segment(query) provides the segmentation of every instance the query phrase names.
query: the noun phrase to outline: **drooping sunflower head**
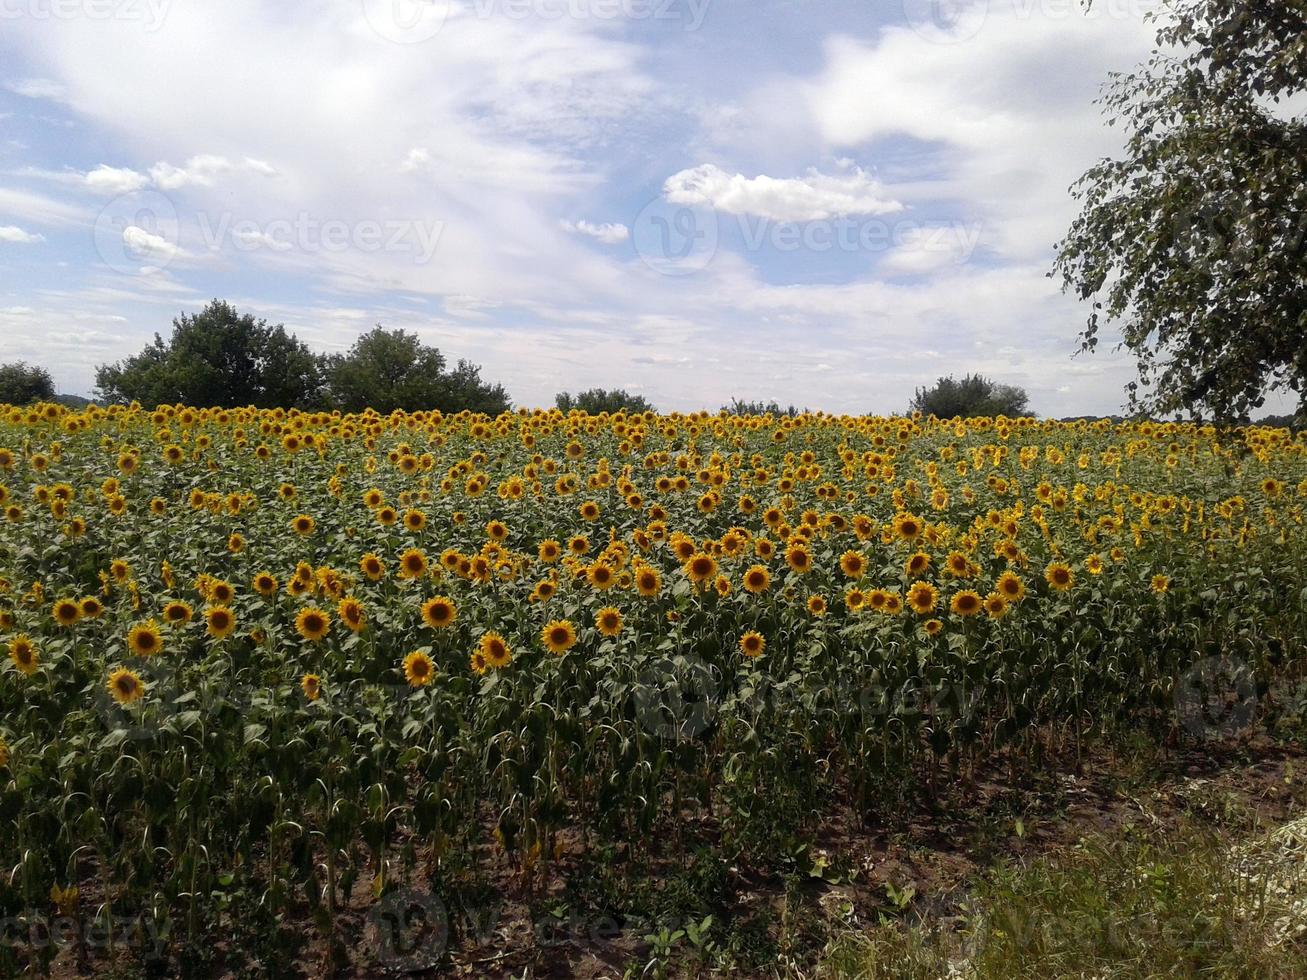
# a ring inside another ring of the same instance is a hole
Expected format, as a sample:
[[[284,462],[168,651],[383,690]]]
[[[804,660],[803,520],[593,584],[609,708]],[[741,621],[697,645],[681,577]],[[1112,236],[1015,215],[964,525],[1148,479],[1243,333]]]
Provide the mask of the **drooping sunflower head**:
[[[428,654],[422,651],[413,651],[404,658],[403,665],[404,676],[411,687],[423,687],[429,685],[435,677],[435,668],[433,662]]]

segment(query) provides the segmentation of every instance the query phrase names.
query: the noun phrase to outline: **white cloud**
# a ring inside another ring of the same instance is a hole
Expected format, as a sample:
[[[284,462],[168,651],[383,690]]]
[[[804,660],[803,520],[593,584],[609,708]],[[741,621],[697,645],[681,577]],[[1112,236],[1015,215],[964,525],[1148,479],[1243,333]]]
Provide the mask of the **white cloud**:
[[[801,178],[776,178],[764,175],[750,178],[740,174],[730,174],[711,163],[673,174],[665,183],[664,196],[673,203],[708,207],[721,212],[738,215],[751,215],[784,222],[803,222],[849,216],[885,215],[902,210],[903,205],[887,197],[881,183],[861,169],[842,174],[826,175],[812,168]]]
[[[560,222],[563,229],[571,233],[589,236],[606,245],[615,245],[627,241],[630,236],[630,230],[625,224],[615,223],[606,223],[596,224],[583,220]]]
[[[66,94],[66,87],[57,81],[45,78],[29,78],[6,84],[5,89],[21,96],[34,99],[62,100]]]
[[[266,162],[248,158],[237,164],[222,156],[212,155],[199,155],[190,158],[181,168],[165,162],[157,163],[149,169],[150,178],[160,190],[167,191],[190,186],[212,187],[218,178],[235,173],[250,173],[268,177],[277,176],[277,170]]]
[[[146,176],[128,168],[118,168],[102,165],[84,175],[86,186],[95,192],[111,196],[117,196],[140,190],[148,186],[150,180]]]
[[[0,242],[19,244],[31,244],[43,242],[45,238],[38,234],[30,233],[19,227],[10,225],[0,225]]]
[[[179,253],[178,247],[161,236],[134,225],[129,225],[123,229],[122,237],[123,242],[132,252],[168,261]]]

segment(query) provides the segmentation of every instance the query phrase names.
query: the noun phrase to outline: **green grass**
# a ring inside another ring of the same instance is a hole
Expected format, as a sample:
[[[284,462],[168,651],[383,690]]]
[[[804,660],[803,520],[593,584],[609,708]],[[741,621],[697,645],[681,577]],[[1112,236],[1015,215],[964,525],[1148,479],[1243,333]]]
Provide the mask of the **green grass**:
[[[1186,978],[1307,977],[1307,941],[1286,933],[1285,925],[1305,922],[1307,893],[1307,824],[1295,833],[1237,848],[1225,837],[1191,824],[1177,833],[1131,831],[1086,839],[1073,848],[1023,866],[1006,866],[987,875],[973,890],[959,922],[885,923],[860,934],[841,937],[828,947],[816,976],[824,978],[967,978],[1005,980],[1064,978]]]

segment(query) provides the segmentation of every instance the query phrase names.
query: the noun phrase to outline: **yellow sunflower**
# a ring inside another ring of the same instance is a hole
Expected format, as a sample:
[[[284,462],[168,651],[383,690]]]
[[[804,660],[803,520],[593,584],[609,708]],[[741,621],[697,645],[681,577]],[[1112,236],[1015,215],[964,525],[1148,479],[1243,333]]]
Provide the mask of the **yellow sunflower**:
[[[295,624],[297,632],[306,640],[316,642],[325,638],[329,631],[331,623],[331,616],[321,609],[314,607],[306,607],[297,614]]]
[[[478,652],[490,668],[501,669],[509,664],[512,659],[512,651],[503,637],[495,631],[489,631],[482,636],[478,644]]]
[[[19,634],[8,643],[8,654],[18,671],[29,677],[37,671],[40,659],[39,651],[31,639],[25,634]]]
[[[1055,591],[1065,591],[1071,588],[1074,583],[1074,573],[1068,565],[1062,562],[1052,562],[1046,567],[1045,574],[1046,581]]]
[[[616,607],[602,607],[595,615],[595,627],[602,635],[610,637],[618,635],[622,631],[623,621],[621,613]]]
[[[453,601],[445,596],[438,595],[428,599],[421,605],[421,614],[425,623],[432,629],[438,629],[451,626],[457,619],[457,609]]]
[[[431,683],[435,675],[435,667],[429,655],[421,651],[413,651],[404,658],[403,665],[404,676],[411,687],[424,687]]]
[[[59,599],[54,602],[51,611],[52,618],[59,626],[68,627],[74,625],[81,619],[82,615],[80,604],[72,599]]]
[[[134,655],[144,657],[152,656],[160,652],[162,648],[162,637],[158,624],[152,619],[135,625],[129,630],[127,637],[128,647]]]
[[[110,674],[106,686],[109,693],[117,703],[124,705],[133,703],[141,699],[145,692],[145,684],[137,674],[130,670],[123,668],[119,668]]]
[[[938,592],[935,586],[925,581],[916,581],[909,588],[907,594],[907,603],[912,610],[919,615],[926,616],[932,613],[936,608],[938,597]]]
[[[972,590],[963,590],[956,593],[952,598],[950,605],[951,610],[959,616],[970,617],[981,611],[982,607],[982,600],[978,593]]]
[[[227,606],[213,606],[205,610],[206,630],[213,638],[222,639],[231,634],[236,626],[236,618],[234,612]]]
[[[576,644],[577,637],[575,628],[570,620],[553,620],[544,626],[540,634],[542,642],[549,651],[560,656]]]
[[[739,638],[739,647],[745,656],[752,659],[761,656],[765,649],[766,643],[765,638],[759,633],[755,631],[747,631]]]
[[[319,675],[308,673],[301,678],[300,685],[306,699],[311,702],[319,700],[322,692],[322,681]]]

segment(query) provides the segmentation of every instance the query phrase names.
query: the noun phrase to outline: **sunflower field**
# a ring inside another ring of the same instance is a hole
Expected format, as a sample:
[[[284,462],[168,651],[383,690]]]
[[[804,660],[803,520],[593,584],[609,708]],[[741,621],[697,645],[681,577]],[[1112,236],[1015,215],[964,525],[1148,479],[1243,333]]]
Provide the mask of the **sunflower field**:
[[[1161,739],[1204,739],[1302,667],[1298,640],[1307,634],[1307,438],[1281,430],[1165,424],[985,419],[617,414],[310,414],[281,410],[0,407],[0,916],[10,925],[60,913],[102,923],[148,916],[170,956],[199,955],[240,896],[245,924],[301,921],[344,958],[360,911],[414,882],[437,893],[472,875],[542,890],[567,865],[621,843],[628,861],[681,850],[703,825],[722,860],[775,850],[837,799],[867,821],[985,768],[1032,769],[1106,732],[1138,729]],[[7,967],[47,964],[57,949],[11,927],[0,952]],[[132,955],[149,937],[109,932],[108,955]],[[1208,688],[1235,666],[1234,698]]]

